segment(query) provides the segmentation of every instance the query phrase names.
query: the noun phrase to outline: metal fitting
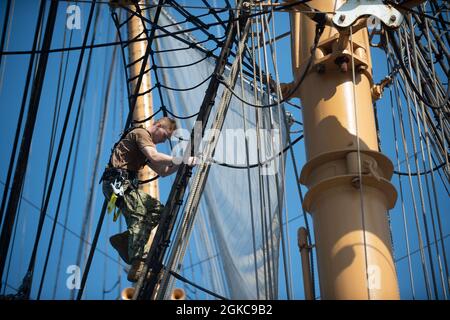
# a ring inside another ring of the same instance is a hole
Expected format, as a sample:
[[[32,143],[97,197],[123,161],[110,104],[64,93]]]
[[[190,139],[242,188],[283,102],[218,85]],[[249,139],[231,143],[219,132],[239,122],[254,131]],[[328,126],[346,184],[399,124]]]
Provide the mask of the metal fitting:
[[[359,177],[354,177],[351,181],[352,186],[356,189],[360,189],[361,185],[361,182]]]
[[[358,66],[357,65],[356,71],[361,74],[362,73],[366,70],[367,70],[367,66],[362,64]]]
[[[335,59],[335,63],[339,66],[341,72],[346,73],[348,71],[348,67],[349,59],[347,56],[340,56]]]
[[[325,71],[325,65],[323,64],[319,64],[315,66],[317,73],[321,74],[325,73],[326,69]]]

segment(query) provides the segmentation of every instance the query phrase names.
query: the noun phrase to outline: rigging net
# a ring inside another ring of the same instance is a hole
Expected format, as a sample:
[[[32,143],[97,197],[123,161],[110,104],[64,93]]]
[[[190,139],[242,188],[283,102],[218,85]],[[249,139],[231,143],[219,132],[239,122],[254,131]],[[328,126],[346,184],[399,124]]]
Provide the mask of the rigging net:
[[[202,285],[221,295],[236,299],[277,298],[278,251],[280,236],[278,211],[279,201],[276,189],[282,190],[283,182],[275,179],[275,173],[281,171],[281,162],[284,158],[274,156],[285,147],[278,144],[279,133],[286,144],[286,131],[283,123],[275,122],[275,130],[270,130],[269,109],[259,110],[248,107],[244,109],[247,126],[246,132],[242,129],[244,120],[240,101],[234,96],[231,101],[222,132],[218,136],[218,143],[214,157],[215,161],[243,166],[247,164],[245,145],[245,139],[248,138],[249,156],[248,163],[260,163],[272,158],[264,167],[250,168],[250,189],[246,175],[240,170],[222,166],[212,166],[203,194],[194,228],[196,243],[189,246],[192,250],[194,245],[198,260],[205,261],[203,267],[209,277],[204,277]],[[184,88],[196,83],[200,83],[213,72],[215,61],[210,58],[203,60],[205,54],[195,49],[179,51],[171,51],[185,46],[182,42],[168,37],[156,39],[157,51],[164,51],[164,54],[155,54],[160,66],[178,65],[184,68],[165,68],[161,79],[167,87]],[[198,111],[206,84],[187,91],[164,90],[163,95],[169,103],[168,110],[175,114],[192,114]],[[178,133],[187,139],[195,124],[193,118],[178,120],[185,131]],[[250,82],[244,81],[244,98],[251,100],[254,94]],[[169,25],[173,19],[163,9],[160,19],[162,25]],[[259,104],[267,102],[267,97],[258,88]],[[253,205],[254,217],[250,213],[250,197],[254,198]],[[182,34],[187,40],[192,41],[192,35]],[[194,66],[189,66],[190,61],[201,61]],[[178,27],[169,27],[170,32],[176,32]],[[221,96],[224,88],[222,85],[217,96]],[[212,112],[217,111],[218,97]],[[252,232],[255,239],[255,246],[252,242]],[[207,128],[211,125],[211,116]],[[225,78],[229,72],[227,68]]]

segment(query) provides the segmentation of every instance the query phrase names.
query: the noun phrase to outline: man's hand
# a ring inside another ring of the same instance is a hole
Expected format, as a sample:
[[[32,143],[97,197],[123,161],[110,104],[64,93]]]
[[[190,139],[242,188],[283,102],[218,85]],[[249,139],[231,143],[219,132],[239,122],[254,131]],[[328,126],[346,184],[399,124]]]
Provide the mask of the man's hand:
[[[186,164],[190,167],[194,167],[195,166],[199,163],[199,159],[195,157],[189,157],[187,160]]]
[[[189,156],[191,157],[184,158],[186,157],[174,157],[173,160],[173,165],[178,166],[184,162],[184,163],[190,167],[194,167],[196,165],[200,162],[198,158]]]
[[[290,98],[290,95],[293,93],[291,92],[294,88],[294,83],[279,83],[282,99]],[[269,85],[271,89],[271,91],[276,93],[277,91],[278,90],[276,81],[271,77],[269,79]]]
[[[292,93],[292,92],[294,85],[293,83],[280,83],[281,94],[283,99],[284,99],[290,98],[290,96]]]

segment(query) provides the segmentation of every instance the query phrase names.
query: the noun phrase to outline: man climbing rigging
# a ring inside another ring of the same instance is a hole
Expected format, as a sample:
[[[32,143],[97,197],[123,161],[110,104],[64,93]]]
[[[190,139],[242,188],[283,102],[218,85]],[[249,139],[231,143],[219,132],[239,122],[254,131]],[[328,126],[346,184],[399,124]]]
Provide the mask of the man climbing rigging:
[[[173,132],[177,129],[175,120],[167,117],[163,117],[155,122],[150,128],[138,127],[133,127],[126,131],[115,145],[108,165],[105,170],[102,177],[103,184],[102,189],[105,196],[108,201],[108,212],[115,208],[124,215],[128,229],[124,232],[115,235],[110,238],[110,243],[118,252],[120,256],[127,264],[131,264],[128,280],[132,282],[137,281],[147,250],[146,246],[151,230],[157,226],[163,206],[159,201],[138,188],[137,172],[147,164],[161,177],[169,175],[177,171],[180,161],[174,161],[174,157],[158,152],[155,145],[159,143],[163,143],[172,136]],[[189,157],[186,164],[193,167],[196,163],[194,157]],[[113,219],[118,219],[116,213]]]

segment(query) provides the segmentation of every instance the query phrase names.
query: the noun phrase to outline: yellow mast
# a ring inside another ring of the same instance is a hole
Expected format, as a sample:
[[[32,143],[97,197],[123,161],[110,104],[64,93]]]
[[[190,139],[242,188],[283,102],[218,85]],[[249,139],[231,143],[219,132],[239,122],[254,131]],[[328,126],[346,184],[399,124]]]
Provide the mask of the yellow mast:
[[[147,45],[147,41],[134,41],[128,45],[128,60],[127,64],[133,63],[128,70],[128,76],[133,79],[130,83],[130,93],[134,94],[137,84],[139,75],[144,62],[142,58],[145,54]],[[118,7],[119,4],[123,6],[128,6],[131,12],[127,13],[129,18],[127,25],[128,39],[141,39],[146,37],[143,22],[140,17],[135,15],[130,18],[132,12],[136,11],[136,4],[142,4],[146,1],[116,0],[111,0],[110,3],[113,7]],[[132,119],[137,121],[149,118],[153,113],[153,105],[152,92],[137,96],[132,117]],[[159,187],[158,180],[154,180],[149,183],[139,185],[140,190],[144,191],[154,198],[159,200]],[[144,92],[151,89],[151,72],[149,71],[142,75],[142,81],[138,92]],[[156,173],[147,166],[138,171],[138,179],[144,181],[156,176]],[[130,300],[134,293],[134,287],[130,287],[123,290],[121,296],[122,300]],[[150,247],[157,229],[158,228],[154,228],[150,235],[144,250],[148,251]],[[143,123],[144,127],[148,128],[153,125],[154,120],[152,119]],[[143,17],[148,18],[146,9],[139,12]],[[150,70],[149,59],[147,59],[147,63],[144,70]]]
[[[352,35],[339,34],[337,28],[326,26],[313,57],[312,67],[294,96],[301,98],[307,161],[302,170],[300,182],[308,187],[303,206],[313,216],[321,299],[398,299],[399,295],[395,265],[393,259],[387,211],[395,206],[396,190],[389,181],[393,172],[393,165],[387,157],[379,152],[371,94],[373,84],[371,57],[367,29],[362,27]],[[297,82],[302,75],[310,57],[315,35],[316,22],[299,12],[291,12],[292,57],[294,78]],[[323,0],[313,0],[307,5],[323,12],[333,12],[345,1]],[[353,64],[355,71],[355,82],[353,82]]]

